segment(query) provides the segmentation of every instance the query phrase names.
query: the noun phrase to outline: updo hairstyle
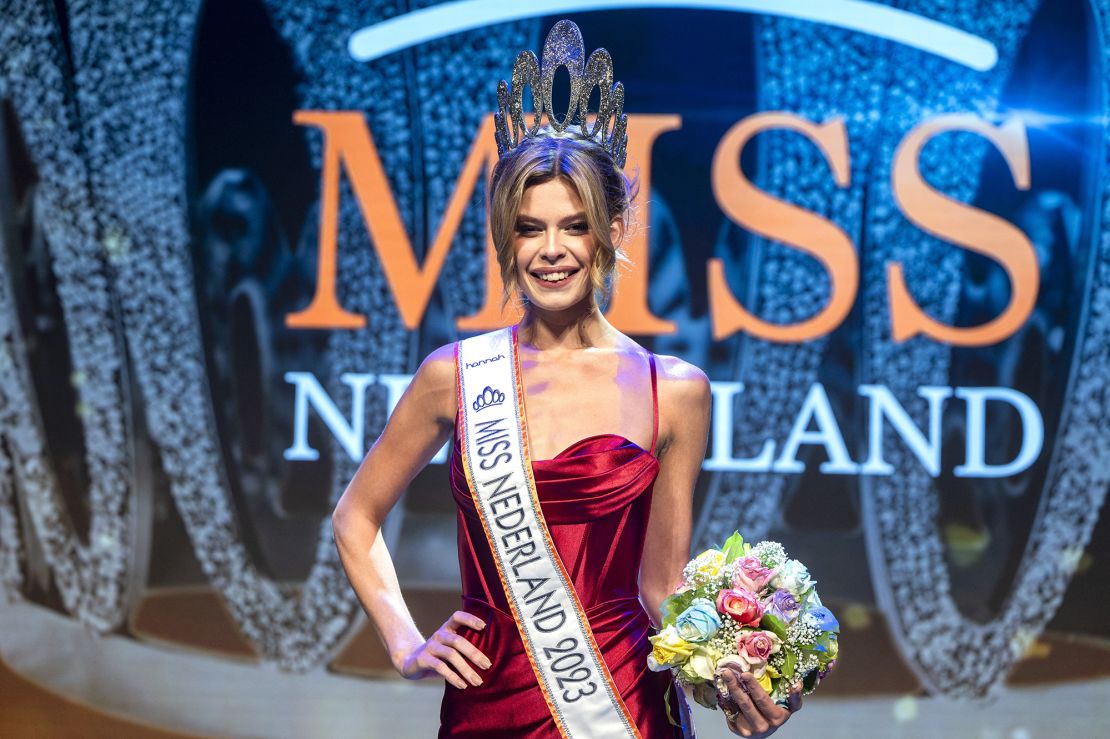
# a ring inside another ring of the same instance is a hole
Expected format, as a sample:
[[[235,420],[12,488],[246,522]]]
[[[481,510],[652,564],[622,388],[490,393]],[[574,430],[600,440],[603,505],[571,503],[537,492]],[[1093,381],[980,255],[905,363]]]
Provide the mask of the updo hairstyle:
[[[520,292],[516,283],[516,263],[514,245],[516,220],[525,189],[557,179],[565,181],[576,192],[584,207],[588,227],[596,246],[589,272],[595,308],[605,305],[610,297],[616,264],[629,261],[620,244],[611,243],[610,227],[613,220],[621,220],[626,238],[631,224],[631,205],[637,187],[613,161],[607,150],[598,143],[575,133],[573,125],[561,134],[547,129],[547,134],[526,137],[496,163],[490,184],[489,219],[492,237],[504,287],[502,307],[509,301],[513,292]]]

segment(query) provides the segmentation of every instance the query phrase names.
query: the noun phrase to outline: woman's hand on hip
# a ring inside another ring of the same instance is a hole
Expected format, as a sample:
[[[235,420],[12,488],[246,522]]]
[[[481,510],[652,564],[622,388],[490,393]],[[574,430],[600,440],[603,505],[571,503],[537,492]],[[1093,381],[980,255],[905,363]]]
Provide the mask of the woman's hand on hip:
[[[395,665],[402,676],[408,679],[419,679],[438,674],[456,688],[465,689],[469,685],[481,685],[484,681],[471,665],[472,663],[482,669],[488,669],[492,663],[485,655],[456,631],[462,625],[478,630],[484,629],[486,625],[479,617],[459,609],[424,642],[397,659]]]

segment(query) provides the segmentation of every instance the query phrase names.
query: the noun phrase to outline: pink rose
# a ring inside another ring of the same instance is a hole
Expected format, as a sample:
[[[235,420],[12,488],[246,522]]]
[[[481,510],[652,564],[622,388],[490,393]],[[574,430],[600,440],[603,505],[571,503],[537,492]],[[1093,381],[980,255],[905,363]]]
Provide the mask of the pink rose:
[[[772,632],[760,630],[761,631],[746,631],[741,633],[736,642],[738,655],[741,659],[753,667],[765,664],[771,655],[779,651],[781,644],[781,639]]]
[[[732,583],[734,588],[742,588],[757,593],[766,586],[769,581],[775,576],[778,570],[764,567],[758,557],[749,555],[736,561],[734,568],[734,575]]]
[[[716,605],[718,611],[729,616],[742,625],[756,626],[762,617],[763,611],[757,597],[753,592],[743,589],[724,589],[719,592]]]

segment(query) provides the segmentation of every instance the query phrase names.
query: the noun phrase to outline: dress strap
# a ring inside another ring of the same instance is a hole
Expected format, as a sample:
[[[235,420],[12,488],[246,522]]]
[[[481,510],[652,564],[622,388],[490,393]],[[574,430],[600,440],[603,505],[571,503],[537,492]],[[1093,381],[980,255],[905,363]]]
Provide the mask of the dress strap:
[[[654,455],[656,442],[658,434],[658,426],[659,416],[657,392],[657,376],[655,356],[653,352],[649,352],[650,373],[653,409],[653,435],[649,452],[650,454]]]

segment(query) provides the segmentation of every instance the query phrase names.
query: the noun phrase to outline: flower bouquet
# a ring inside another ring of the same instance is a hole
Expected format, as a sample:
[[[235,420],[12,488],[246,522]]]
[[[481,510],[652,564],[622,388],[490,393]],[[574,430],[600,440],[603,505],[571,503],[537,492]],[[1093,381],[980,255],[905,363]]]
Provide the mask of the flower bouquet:
[[[826,676],[837,658],[839,624],[831,612],[822,605],[806,566],[789,558],[780,543],[765,541],[751,546],[736,532],[719,548],[702,552],[684,567],[682,583],[662,604],[663,628],[650,638],[653,648],[647,663],[653,671],[672,670],[680,684],[691,689],[697,702],[716,709],[715,690],[704,689],[713,685],[717,667],[729,664],[752,674],[775,701],[786,702],[790,688],[800,680],[807,695]]]

